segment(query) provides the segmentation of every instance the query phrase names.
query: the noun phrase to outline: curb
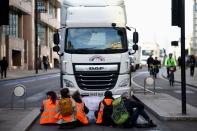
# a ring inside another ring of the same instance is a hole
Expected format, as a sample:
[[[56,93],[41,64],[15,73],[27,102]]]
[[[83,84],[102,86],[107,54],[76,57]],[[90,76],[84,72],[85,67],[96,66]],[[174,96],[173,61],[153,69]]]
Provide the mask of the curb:
[[[13,127],[11,131],[27,131],[33,123],[38,117],[40,114],[40,109],[37,108],[32,111],[24,118],[14,127]]]
[[[163,114],[164,113],[158,114],[158,112],[152,109],[147,105],[142,102],[139,98],[134,95],[133,94],[134,99],[135,99],[140,102],[143,103],[144,107],[145,105],[146,110],[147,110],[160,120],[169,121],[197,121],[197,116],[191,116],[190,114],[186,115],[185,116],[180,114],[180,116],[173,116],[165,115],[165,113]]]
[[[197,86],[190,84],[186,83],[187,86],[191,86],[192,87],[197,88]],[[164,79],[168,80],[166,76],[162,73],[162,75],[161,75]],[[174,82],[179,83],[181,83],[181,81],[174,80]]]
[[[40,74],[34,74],[26,76],[23,76],[15,78],[14,78],[0,79],[0,82],[12,80],[14,80],[26,78],[34,77],[48,75],[53,74],[57,74],[61,72],[50,72],[52,73]]]

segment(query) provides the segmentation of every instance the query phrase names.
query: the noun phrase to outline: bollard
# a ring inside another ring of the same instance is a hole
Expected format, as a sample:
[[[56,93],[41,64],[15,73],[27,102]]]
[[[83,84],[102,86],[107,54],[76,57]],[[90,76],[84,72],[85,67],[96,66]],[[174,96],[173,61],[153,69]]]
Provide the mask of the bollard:
[[[154,93],[155,95],[155,79],[153,77],[149,76],[145,78],[144,81],[144,95],[146,92],[146,85],[153,85]]]
[[[24,110],[26,107],[26,87],[25,86],[21,84],[17,84],[14,89],[12,93],[11,104],[11,109],[13,109],[14,103],[14,97],[23,97],[24,99]]]

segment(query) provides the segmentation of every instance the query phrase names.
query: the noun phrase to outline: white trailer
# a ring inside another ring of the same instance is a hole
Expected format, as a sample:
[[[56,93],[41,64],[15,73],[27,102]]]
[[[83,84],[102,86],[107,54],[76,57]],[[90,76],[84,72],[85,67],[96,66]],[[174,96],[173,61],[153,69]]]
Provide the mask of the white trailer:
[[[63,0],[61,8],[61,23],[62,27],[60,30],[60,44],[59,41],[59,35],[56,33],[54,36],[54,43],[57,44],[54,48],[54,51],[56,51],[60,54],[61,68],[61,76],[62,86],[69,88],[71,92],[78,90],[83,94],[92,95],[101,95],[107,90],[111,90],[115,94],[120,94],[125,91],[129,91],[129,69],[130,65],[129,59],[127,38],[126,27],[126,17],[124,5],[124,0],[101,0],[97,1],[91,0]]]

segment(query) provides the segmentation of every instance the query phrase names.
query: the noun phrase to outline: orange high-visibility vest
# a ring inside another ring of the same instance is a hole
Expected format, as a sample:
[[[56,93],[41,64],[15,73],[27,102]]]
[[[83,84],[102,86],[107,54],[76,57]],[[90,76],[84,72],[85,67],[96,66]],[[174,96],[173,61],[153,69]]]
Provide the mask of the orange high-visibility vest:
[[[41,115],[40,121],[40,125],[41,124],[56,123],[58,119],[55,118],[56,113],[57,115],[58,107],[58,102],[57,100],[55,104],[51,103],[53,102],[49,99],[43,101],[44,110]]]
[[[89,122],[87,117],[86,116],[85,111],[84,113],[84,108],[85,104],[83,102],[79,103],[76,102],[76,116],[77,120],[78,120],[84,124],[87,125]]]
[[[74,110],[73,114],[72,115],[64,116],[61,115],[59,111],[55,116],[55,118],[59,119],[57,120],[63,119],[64,120],[63,123],[67,123],[71,122],[76,121],[75,115],[76,111],[75,113],[76,109],[76,106],[74,101],[71,97],[70,99],[71,99]]]
[[[103,122],[102,118],[103,116],[103,112],[104,106],[103,101],[102,103],[101,101],[100,106],[97,118],[96,122],[97,124],[101,124]],[[111,105],[113,100],[114,99],[110,99],[106,98],[107,99],[102,100],[105,101],[106,105]]]

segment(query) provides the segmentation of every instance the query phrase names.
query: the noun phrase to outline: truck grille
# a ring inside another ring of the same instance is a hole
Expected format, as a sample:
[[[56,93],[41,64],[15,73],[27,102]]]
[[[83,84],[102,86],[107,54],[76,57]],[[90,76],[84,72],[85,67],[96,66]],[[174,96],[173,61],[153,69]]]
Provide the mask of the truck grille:
[[[95,91],[102,90],[108,90],[114,88],[116,84],[118,77],[119,71],[119,67],[117,71],[84,71],[86,72],[79,71],[75,71],[75,75],[76,81],[80,89],[85,90]]]

